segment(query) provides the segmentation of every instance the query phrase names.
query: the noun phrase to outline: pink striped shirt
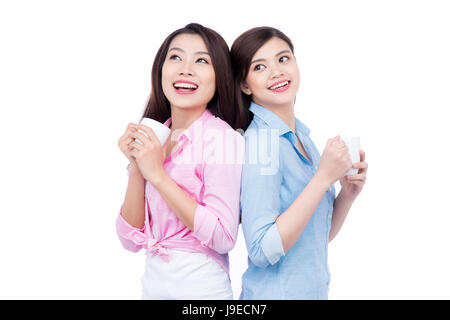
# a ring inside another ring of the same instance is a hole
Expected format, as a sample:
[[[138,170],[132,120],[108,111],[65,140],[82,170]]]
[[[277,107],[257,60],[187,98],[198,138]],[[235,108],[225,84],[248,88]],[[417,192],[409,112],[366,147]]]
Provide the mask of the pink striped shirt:
[[[171,258],[164,248],[169,248],[192,252],[204,253],[214,259],[228,274],[229,268],[228,253],[234,246],[238,232],[240,205],[239,207],[241,174],[244,152],[244,138],[225,122],[206,109],[204,113],[178,136],[178,146],[173,153],[166,158],[163,165],[166,172],[188,195],[198,203],[194,219],[194,231],[190,231],[173,212],[156,189],[147,180],[145,187],[145,225],[143,229],[139,229],[132,226],[119,214],[116,220],[116,230],[123,247],[129,251],[136,252],[145,247],[147,253],[158,254],[167,261]],[[170,126],[171,117],[163,124]]]

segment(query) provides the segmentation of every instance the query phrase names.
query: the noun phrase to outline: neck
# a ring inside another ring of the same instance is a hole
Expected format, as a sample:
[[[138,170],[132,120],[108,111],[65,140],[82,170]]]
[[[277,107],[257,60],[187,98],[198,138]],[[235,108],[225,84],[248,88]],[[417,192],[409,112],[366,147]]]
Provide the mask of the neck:
[[[289,104],[277,105],[260,105],[262,106],[276,114],[295,134],[295,120],[294,103],[287,103]]]
[[[192,108],[179,108],[171,105],[171,124],[170,128],[172,132],[179,129],[183,130],[187,128],[196,120],[202,115],[206,108],[206,104],[205,106]]]

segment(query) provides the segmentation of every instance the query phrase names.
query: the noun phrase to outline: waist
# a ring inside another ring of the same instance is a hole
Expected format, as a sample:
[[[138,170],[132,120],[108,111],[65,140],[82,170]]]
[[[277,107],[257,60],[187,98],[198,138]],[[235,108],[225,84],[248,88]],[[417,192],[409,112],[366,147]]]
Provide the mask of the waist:
[[[242,288],[243,292],[242,299],[259,299],[263,300],[282,299],[297,299],[301,300],[308,299],[327,299],[328,293],[328,288],[330,281],[329,273],[323,270],[315,270],[312,268],[299,269],[279,270],[275,268],[259,268],[251,264],[242,277]]]
[[[206,246],[202,245],[200,241],[191,235],[180,238],[171,237],[159,239],[159,240],[147,234],[141,243],[146,250],[146,255],[153,254],[160,256],[164,261],[169,262],[171,259],[171,252],[179,251],[186,252],[203,254],[213,259],[228,275],[229,271],[229,263],[228,254],[220,254]]]

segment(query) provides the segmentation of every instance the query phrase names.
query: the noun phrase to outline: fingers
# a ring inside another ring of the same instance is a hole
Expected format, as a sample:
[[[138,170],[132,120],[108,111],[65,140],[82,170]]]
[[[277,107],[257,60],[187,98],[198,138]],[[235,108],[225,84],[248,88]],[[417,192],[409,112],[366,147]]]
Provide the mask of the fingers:
[[[351,181],[347,180],[348,183],[353,185],[357,185],[361,186],[365,184],[364,183],[363,181]]]
[[[126,131],[124,135],[126,138],[127,139],[133,139],[129,137],[133,133],[138,131],[137,126],[136,124],[131,123],[129,124],[128,125]]]
[[[340,140],[340,135],[335,136],[337,137],[331,138],[329,139],[327,143],[329,145],[333,145],[339,142]]]
[[[360,153],[360,158],[361,160],[360,159],[361,162],[365,161],[365,153],[361,148]]]
[[[342,149],[347,148],[345,143],[342,141],[338,141],[340,142],[333,142],[331,145],[336,148],[338,149]]]
[[[133,152],[135,150],[140,151],[143,149],[143,145],[137,142],[133,141],[129,144],[129,147],[134,148],[134,150],[132,149],[131,152]]]
[[[127,158],[131,161],[134,159],[132,152],[134,151],[136,152],[134,148],[130,145],[133,141],[134,143],[134,138],[130,136],[132,133],[137,131],[137,125],[133,123],[129,123],[126,128],[125,133],[119,138],[118,142],[118,146],[119,148]]]
[[[160,144],[159,140],[155,133],[154,132],[150,127],[144,125],[140,125],[137,127],[143,131],[148,134],[150,140],[155,143]]]
[[[141,151],[147,148],[154,146],[155,143],[160,144],[158,138],[151,128],[148,127],[144,125],[137,125],[134,127],[136,131],[130,133],[130,142],[128,143],[128,147],[132,149],[136,149],[137,151]],[[141,130],[149,135],[149,137],[148,137],[143,133],[138,130]],[[142,144],[136,141],[135,139],[138,139]]]
[[[133,131],[130,135],[130,137],[136,139],[136,138],[140,141],[145,145],[149,143],[148,137],[145,136],[145,135],[138,131],[134,132]]]
[[[366,162],[357,162],[352,164],[352,168],[359,169],[367,169],[368,167],[368,163]]]
[[[127,126],[126,130],[123,136],[124,137],[128,137],[132,132],[136,132],[138,129],[137,130],[137,125],[133,123],[129,123]]]
[[[119,142],[117,143],[121,144],[123,142],[127,144],[129,143],[130,135],[133,132],[137,131],[137,125],[133,123],[129,123],[127,126],[127,127],[124,134],[119,138]]]
[[[358,174],[362,174],[362,173],[366,174],[368,170],[368,163],[366,162],[361,161],[361,162],[354,163],[352,164],[352,168],[359,169],[358,172]],[[363,159],[365,158],[364,153],[363,151],[361,154],[361,159]]]
[[[340,135],[337,136],[328,140],[328,146],[330,146],[334,147],[339,150],[346,149],[347,147],[344,141],[342,139],[341,141]]]
[[[366,176],[365,173],[358,173],[360,174],[351,175],[347,176],[347,180],[353,182],[360,181],[364,181],[366,180]]]

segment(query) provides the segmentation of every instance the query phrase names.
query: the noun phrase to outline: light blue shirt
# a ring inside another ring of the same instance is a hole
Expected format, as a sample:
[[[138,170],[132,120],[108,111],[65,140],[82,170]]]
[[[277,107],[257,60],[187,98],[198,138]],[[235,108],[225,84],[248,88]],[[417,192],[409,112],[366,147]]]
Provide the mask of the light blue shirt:
[[[249,110],[255,115],[244,136],[246,144],[246,156],[242,171],[241,204],[242,226],[248,252],[248,268],[242,278],[242,290],[240,299],[328,299],[328,287],[330,280],[327,262],[328,248],[328,237],[330,231],[335,193],[334,185],[330,187],[319,204],[300,237],[288,251],[284,252],[281,237],[276,224],[276,218],[287,209],[304,189],[316,172],[320,161],[320,154],[309,136],[310,130],[295,117],[295,130],[308,155],[312,159],[312,163],[300,153],[296,146],[296,135],[276,114],[252,102]]]

